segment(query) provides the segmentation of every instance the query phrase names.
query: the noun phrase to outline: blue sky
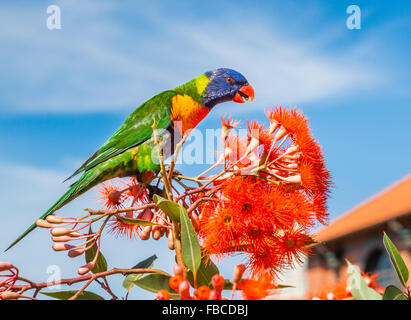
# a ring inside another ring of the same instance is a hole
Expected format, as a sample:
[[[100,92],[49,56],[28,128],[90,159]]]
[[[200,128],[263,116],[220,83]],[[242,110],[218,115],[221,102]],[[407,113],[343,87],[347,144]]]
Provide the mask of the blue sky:
[[[177,1],[72,1],[2,1],[0,5],[0,59],[2,63],[0,82],[0,197],[2,208],[0,247],[4,248],[52,203],[67,187],[62,181],[115,131],[130,112],[141,103],[160,91],[174,87],[208,70],[218,67],[230,67],[243,73],[255,88],[256,98],[252,104],[236,105],[231,102],[219,106],[200,124],[199,129],[219,128],[221,115],[229,114],[245,123],[246,119],[265,120],[263,111],[275,105],[296,106],[308,116],[314,134],[321,144],[336,185],[329,203],[331,219],[336,217],[411,171],[410,125],[411,113],[410,54],[411,6],[401,1],[286,1]],[[55,263],[61,267],[63,277],[73,276],[82,259],[72,261],[63,254],[52,252],[48,231],[37,230],[18,246],[0,257],[21,267],[23,274],[38,281],[47,279],[46,267]],[[102,249],[112,266],[130,267],[155,251],[159,257],[157,266],[171,270],[169,253],[164,248],[165,242],[130,242],[108,236]],[[61,7],[62,30],[46,29],[46,7],[55,3]],[[61,214],[80,215],[80,210],[95,203],[92,191],[61,210]],[[360,30],[346,29],[347,8],[351,3],[361,7],[362,21]],[[131,298],[153,298],[136,289]],[[232,261],[221,268],[230,277],[232,265]],[[192,173],[200,168],[182,168]]]

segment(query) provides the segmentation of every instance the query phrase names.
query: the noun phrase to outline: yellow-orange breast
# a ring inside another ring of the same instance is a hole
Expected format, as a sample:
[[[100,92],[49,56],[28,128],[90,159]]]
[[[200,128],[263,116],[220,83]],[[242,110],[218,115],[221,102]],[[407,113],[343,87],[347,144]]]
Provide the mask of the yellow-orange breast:
[[[187,134],[208,114],[209,110],[207,107],[203,106],[194,100],[193,98],[186,94],[182,95],[178,94],[171,99],[171,116],[175,129],[179,128],[181,135]]]

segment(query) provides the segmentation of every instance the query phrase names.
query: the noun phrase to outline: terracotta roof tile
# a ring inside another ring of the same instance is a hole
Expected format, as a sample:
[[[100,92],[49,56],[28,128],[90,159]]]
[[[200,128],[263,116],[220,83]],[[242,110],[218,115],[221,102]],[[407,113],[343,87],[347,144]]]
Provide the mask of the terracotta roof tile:
[[[328,241],[365,228],[381,223],[385,221],[411,212],[411,173],[404,178],[378,193],[352,209],[326,227],[319,231],[315,237],[316,240],[321,242]]]

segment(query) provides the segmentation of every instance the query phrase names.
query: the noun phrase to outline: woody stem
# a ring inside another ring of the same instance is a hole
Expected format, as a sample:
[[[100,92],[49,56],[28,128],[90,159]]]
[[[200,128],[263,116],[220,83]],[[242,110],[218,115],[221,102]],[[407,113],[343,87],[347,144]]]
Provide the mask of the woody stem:
[[[187,279],[187,268],[184,262],[182,251],[181,237],[180,234],[179,230],[180,224],[175,221],[174,220],[172,230],[173,234],[174,246],[176,254],[177,264],[181,265],[183,268],[183,273],[184,279]]]

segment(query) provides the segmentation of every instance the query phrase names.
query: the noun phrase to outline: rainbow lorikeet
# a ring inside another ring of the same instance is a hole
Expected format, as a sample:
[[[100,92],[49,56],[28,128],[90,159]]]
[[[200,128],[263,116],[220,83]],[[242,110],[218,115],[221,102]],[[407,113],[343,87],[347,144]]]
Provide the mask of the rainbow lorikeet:
[[[244,76],[235,70],[224,68],[220,68],[205,73],[171,90],[164,91],[153,97],[141,105],[131,114],[114,134],[93,154],[83,164],[69,179],[82,172],[82,175],[57,202],[46,211],[39,219],[43,219],[101,182],[118,177],[133,176],[143,183],[159,171],[159,165],[155,158],[156,152],[152,152],[154,145],[153,130],[152,126],[155,120],[158,131],[168,135],[169,141],[173,141],[178,129],[180,135],[190,131],[203,119],[216,104],[232,100],[239,103],[254,97],[254,91]],[[36,227],[35,222],[5,250],[10,249]],[[171,155],[174,151],[175,144],[171,143],[166,154]]]

